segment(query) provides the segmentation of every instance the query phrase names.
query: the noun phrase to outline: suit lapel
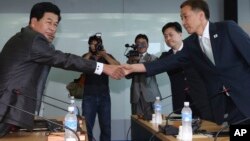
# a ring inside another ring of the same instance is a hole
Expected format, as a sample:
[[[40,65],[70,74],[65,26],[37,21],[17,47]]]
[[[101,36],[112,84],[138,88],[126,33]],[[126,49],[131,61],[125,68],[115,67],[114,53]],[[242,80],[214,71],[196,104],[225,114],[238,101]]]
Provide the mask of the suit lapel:
[[[206,57],[206,56],[203,52],[200,45],[199,40],[199,38],[196,34],[195,37],[195,42],[194,40],[195,45],[199,47],[199,48],[196,49],[203,54],[202,56]]]
[[[194,41],[196,46],[197,46],[199,47],[195,49],[200,53],[197,54],[200,54],[201,58],[203,58],[205,62],[207,62],[209,65],[211,62],[207,56],[206,57],[206,53],[205,55],[203,51],[201,48],[199,41],[199,38],[196,34],[195,37],[195,41]]]
[[[203,50],[202,50],[199,42],[199,38],[198,35],[195,35],[194,41],[195,45],[195,46],[199,47],[194,49],[198,52],[196,54],[200,56],[201,59],[202,57],[204,61],[211,67],[215,67],[215,66],[211,61],[206,55],[207,54],[204,54]]]
[[[210,23],[209,28],[210,40],[213,53],[215,64],[219,62],[216,61],[218,57],[219,57],[217,53],[219,48],[218,46],[219,44],[218,45],[219,39],[219,35],[216,29],[216,25],[214,23]]]
[[[169,56],[171,54],[173,54],[173,49],[170,49],[168,52]]]
[[[148,61],[150,61],[150,56],[147,52],[143,58],[143,60],[147,62]]]

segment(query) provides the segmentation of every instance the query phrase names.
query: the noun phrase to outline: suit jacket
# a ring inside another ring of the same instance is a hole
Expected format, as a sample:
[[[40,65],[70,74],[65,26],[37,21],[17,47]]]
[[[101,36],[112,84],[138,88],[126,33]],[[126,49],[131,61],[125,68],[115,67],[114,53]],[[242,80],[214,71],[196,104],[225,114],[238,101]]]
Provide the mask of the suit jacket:
[[[184,105],[184,101],[190,101],[190,106],[192,110],[194,116],[199,116],[200,118],[209,120],[212,119],[211,115],[211,108],[208,103],[207,101],[208,97],[207,99],[206,89],[204,84],[196,70],[190,65],[187,65],[182,67],[167,71],[171,83],[172,99],[173,110],[176,113],[180,114],[182,109]],[[160,55],[160,59],[168,57],[172,55],[174,55],[172,49],[171,49],[167,52],[163,52],[161,56]],[[204,101],[206,105],[207,106],[196,106],[199,105],[204,105]],[[196,100],[196,103],[192,102]],[[186,47],[184,43],[184,48]]]
[[[33,119],[34,117],[19,110],[10,107],[1,103],[9,104],[29,112],[34,113],[36,107],[36,103],[37,93],[37,89],[45,85],[39,80],[45,81],[47,80],[40,78],[43,74],[44,69],[49,66],[82,72],[93,73],[97,64],[94,61],[84,60],[80,57],[75,55],[69,54],[64,53],[60,51],[54,49],[45,37],[41,34],[32,30],[29,26],[21,29],[21,31],[8,40],[1,52],[0,57],[0,108],[0,121],[9,123],[29,129],[33,128]],[[45,74],[44,77],[48,77]]]
[[[186,78],[183,68],[178,68],[173,70],[167,71],[171,84],[172,100],[173,111],[175,111],[175,113],[180,114],[183,106],[183,104],[186,99],[186,95],[185,89],[187,86],[187,84],[185,80]],[[171,49],[167,52],[163,52],[160,57],[160,59],[167,57],[171,55],[173,55],[173,50]]]
[[[147,77],[146,74],[133,74],[131,78],[132,78],[132,81],[130,89],[130,102],[133,103],[138,103],[140,96],[141,98],[141,93],[143,94],[143,98],[144,98],[146,102],[153,102],[155,101],[157,96],[159,96],[161,97],[160,91],[158,87],[157,81],[155,76]],[[150,62],[157,59],[157,57],[150,54],[146,53],[144,57],[140,60],[140,63],[145,62]]]
[[[250,118],[250,66],[250,39],[247,33],[244,32],[237,24],[232,21],[224,21],[226,22],[210,23],[209,28],[211,44],[214,58],[215,62],[215,65],[210,61],[202,51],[198,40],[198,36],[194,34],[189,36],[184,42],[187,47],[182,50],[179,54],[150,64],[145,64],[148,75],[155,75],[155,74],[183,66],[191,61],[196,69],[200,74],[206,86],[207,92],[212,109],[214,119],[212,120],[219,124],[223,122],[224,115],[226,108],[226,98],[223,94],[219,94],[223,85],[230,90],[230,96],[233,101],[243,115]]]

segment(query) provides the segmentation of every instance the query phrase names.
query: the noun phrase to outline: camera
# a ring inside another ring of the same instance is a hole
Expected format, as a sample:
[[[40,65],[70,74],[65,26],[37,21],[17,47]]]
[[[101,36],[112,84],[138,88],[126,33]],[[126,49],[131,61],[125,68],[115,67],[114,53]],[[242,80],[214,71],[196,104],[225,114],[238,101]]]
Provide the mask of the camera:
[[[102,33],[99,33],[99,32],[95,34],[98,39],[97,42],[96,49],[97,53],[99,51],[103,51],[104,49],[104,47],[102,43],[102,37],[101,39]]]
[[[96,51],[104,51],[104,45],[103,47],[102,43],[98,43],[96,47]]]
[[[129,50],[127,54],[125,55],[127,58],[132,57],[139,57],[139,52],[137,50],[138,46],[133,44],[132,45],[126,44],[125,45],[126,49],[127,48],[131,47],[129,48],[132,48],[132,50]]]

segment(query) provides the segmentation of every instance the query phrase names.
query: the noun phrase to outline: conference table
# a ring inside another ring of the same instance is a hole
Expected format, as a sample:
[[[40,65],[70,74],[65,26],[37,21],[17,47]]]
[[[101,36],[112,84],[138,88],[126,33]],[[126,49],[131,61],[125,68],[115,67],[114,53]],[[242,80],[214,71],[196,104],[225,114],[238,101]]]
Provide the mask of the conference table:
[[[17,132],[12,132],[5,136],[6,137],[0,138],[0,141],[64,141],[64,132],[51,132],[42,130],[40,131],[37,130],[29,131],[22,130]],[[80,124],[80,126],[82,130],[80,137],[80,140],[83,141],[88,141],[87,132],[86,124],[84,118],[85,117],[81,117]],[[56,120],[61,121],[64,119],[62,118],[56,118]]]
[[[159,131],[159,125],[155,124],[154,124],[149,121],[144,120],[136,115],[132,115],[131,118],[131,135],[132,141],[178,141],[178,139],[173,135],[165,135],[164,133],[160,132]],[[214,123],[208,121],[202,120],[200,129],[198,130],[205,130],[211,132],[216,132],[220,130],[223,126],[220,126]],[[191,141],[214,141],[214,137],[210,135],[200,134],[194,134],[193,136],[193,140]],[[181,121],[179,120],[176,120],[172,121],[168,121],[168,124],[173,126],[178,127],[181,125]],[[221,137],[219,137],[218,136],[217,141],[230,141],[229,136],[225,136]],[[162,125],[166,124],[167,123],[163,122]]]

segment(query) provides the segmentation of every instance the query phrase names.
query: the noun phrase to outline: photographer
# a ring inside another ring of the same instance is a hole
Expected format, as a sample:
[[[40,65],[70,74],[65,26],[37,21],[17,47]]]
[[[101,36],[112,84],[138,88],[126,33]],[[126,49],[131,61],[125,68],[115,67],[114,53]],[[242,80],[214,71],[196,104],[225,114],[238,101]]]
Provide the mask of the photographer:
[[[99,123],[101,132],[100,139],[100,141],[110,141],[111,139],[111,103],[110,96],[109,83],[109,79],[107,75],[103,74],[99,76],[90,74],[91,75],[87,74],[85,80],[84,94],[82,102],[82,112],[84,117],[85,117],[87,125],[88,137],[89,141],[92,141],[93,135],[92,130],[94,126],[96,117],[96,114],[98,114]],[[88,40],[89,48],[89,52],[83,55],[83,58],[90,60],[93,60],[101,62],[105,64],[109,64],[118,65],[120,64],[114,57],[106,52],[103,46],[101,36],[94,35],[94,36],[89,37],[89,42]]]
[[[132,74],[128,76],[126,76],[127,79],[132,78],[132,80],[130,92],[130,96],[131,108],[132,114],[141,115],[145,118],[147,119],[154,113],[153,108],[153,104],[156,99],[157,96],[161,96],[155,76],[148,77],[147,78],[145,74]],[[157,57],[148,53],[147,54],[148,44],[148,38],[146,35],[142,34],[138,34],[135,39],[135,47],[133,53],[130,53],[127,55],[128,59],[127,63],[130,64],[149,62],[153,61],[157,59]],[[135,53],[136,50],[139,53]]]

